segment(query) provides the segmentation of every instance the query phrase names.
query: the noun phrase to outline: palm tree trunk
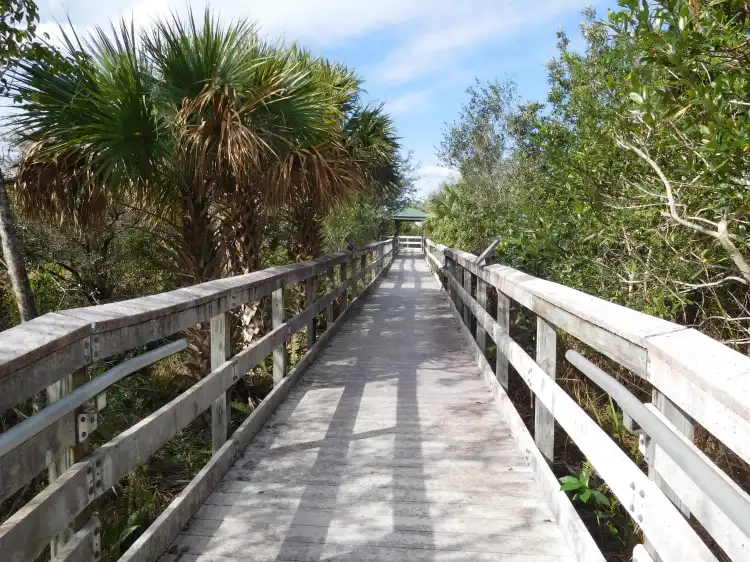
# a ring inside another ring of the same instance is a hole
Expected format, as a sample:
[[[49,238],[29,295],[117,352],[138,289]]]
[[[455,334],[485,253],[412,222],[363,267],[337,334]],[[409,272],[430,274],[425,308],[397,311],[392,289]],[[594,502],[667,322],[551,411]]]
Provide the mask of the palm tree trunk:
[[[4,258],[6,262],[22,323],[28,321],[38,315],[33,293],[31,289],[23,255],[21,242],[16,231],[9,199],[5,187],[5,180],[0,170],[0,237],[2,241],[2,249]]]

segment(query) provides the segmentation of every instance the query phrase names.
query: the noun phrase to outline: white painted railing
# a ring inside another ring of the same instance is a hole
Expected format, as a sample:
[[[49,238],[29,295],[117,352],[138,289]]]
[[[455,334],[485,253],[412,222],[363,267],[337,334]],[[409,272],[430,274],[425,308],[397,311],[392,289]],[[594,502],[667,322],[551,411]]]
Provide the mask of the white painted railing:
[[[395,258],[395,244],[392,238],[347,253],[343,252],[304,262],[210,282],[144,298],[48,314],[0,334],[0,413],[20,404],[46,388],[53,403],[0,436],[0,501],[10,497],[49,466],[51,484],[0,526],[0,560],[10,562],[32,561],[52,542],[56,562],[94,560],[101,558],[100,523],[93,517],[78,530],[72,527],[94,500],[103,494],[210,407],[212,412],[213,455],[206,466],[120,559],[130,561],[154,560],[163,553],[336,330],[340,327],[360,293],[369,289]],[[86,368],[98,361],[177,334],[199,322],[210,322],[211,373],[178,397],[104,445],[72,464],[72,451],[85,446],[96,421],[97,410],[105,406],[105,388],[132,373],[186,347],[186,340],[179,340],[125,362],[87,382]],[[231,386],[272,353],[275,388],[228,438],[229,414],[227,392]],[[233,355],[230,338],[231,310],[270,295],[272,300],[273,330],[246,348]],[[284,287],[305,282],[306,308],[291,318],[284,319]],[[307,333],[308,351],[287,375],[285,342],[303,328]],[[326,313],[326,330],[318,337],[316,326],[317,316]],[[317,285],[319,277],[326,283],[326,294],[318,296]],[[335,317],[334,301],[341,299],[341,313]],[[71,372],[83,381],[73,389]],[[335,269],[340,268],[338,285]]]
[[[398,244],[399,248],[422,249],[422,244],[423,238],[420,236],[398,236]]]
[[[569,434],[647,538],[647,549],[638,548],[634,554],[641,561],[650,555],[665,561],[713,561],[717,559],[685,518],[692,514],[733,561],[750,560],[748,495],[692,444],[694,426],[698,423],[741,458],[750,463],[750,359],[698,332],[615,304],[502,265],[479,266],[474,255],[425,240],[425,256],[451,296],[454,313],[500,406],[511,421],[512,431],[533,468],[551,506],[581,561],[603,560],[548,466],[553,457],[555,420]],[[661,426],[673,432],[690,456],[676,455],[672,438],[669,446],[641,430],[641,443],[649,469],[650,479],[554,380],[557,371],[557,331],[563,331],[636,374],[653,387],[652,403],[645,405]],[[507,396],[509,364],[536,396],[534,441]],[[536,358],[532,358],[509,336],[511,303],[537,314]],[[712,471],[717,476],[696,482],[678,459],[701,458],[701,469]],[[494,369],[486,362],[487,335],[497,344],[497,355]],[[489,289],[496,291],[497,311],[487,311]],[[718,477],[725,483],[705,491]]]

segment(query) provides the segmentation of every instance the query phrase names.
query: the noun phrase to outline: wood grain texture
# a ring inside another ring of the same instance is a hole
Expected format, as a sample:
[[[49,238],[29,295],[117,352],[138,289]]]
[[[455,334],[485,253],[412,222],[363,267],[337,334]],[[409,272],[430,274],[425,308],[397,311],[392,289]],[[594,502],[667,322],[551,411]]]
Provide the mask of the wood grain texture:
[[[307,351],[294,368],[266,397],[240,426],[219,451],[214,454],[209,462],[147,530],[127,551],[121,558],[121,562],[145,562],[155,560],[179,534],[181,530],[205,501],[236,460],[258,433],[272,414],[316,358],[327,345],[331,338],[341,327],[349,316],[362,302],[364,296],[357,300],[332,323],[311,349]],[[316,310],[320,310],[325,304],[325,298],[316,303]],[[341,287],[328,295],[342,294]],[[366,292],[371,291],[376,281],[367,286]]]
[[[285,284],[301,282],[349,259],[350,253],[340,252],[315,259],[238,276],[216,280],[164,293],[113,303],[84,308],[65,310],[45,315],[25,324],[0,333],[0,413],[21,402],[58,380],[90,363],[176,333],[250,301],[258,300]],[[384,241],[367,247],[385,246],[390,242]]]
[[[282,380],[285,375],[286,365],[286,347],[285,342],[281,342],[273,351],[273,381],[275,386]],[[272,293],[272,329],[280,328],[284,322],[284,314],[285,310],[284,299],[284,288],[280,287]]]
[[[355,562],[367,560],[501,560],[524,562],[573,562],[573,555],[538,490],[526,463],[509,435],[507,423],[494,406],[471,355],[467,353],[447,305],[421,256],[399,255],[375,291],[348,320],[244,452],[215,491],[164,555],[162,560],[345,560]]]
[[[536,362],[550,377],[554,382],[556,374],[557,337],[554,327],[541,317],[537,316],[536,351]],[[555,420],[553,416],[539,399],[535,397],[535,441],[538,447],[549,463],[553,462]]]
[[[488,287],[485,281],[478,277],[477,280],[477,300],[482,307],[486,310],[487,308],[488,292]],[[486,353],[487,345],[487,339],[486,330],[481,325],[477,324],[476,329],[476,341],[479,348]]]
[[[507,296],[498,290],[497,293],[497,322],[503,332],[509,333],[510,325],[510,301]],[[496,361],[495,374],[498,381],[503,389],[508,390],[509,378],[509,367],[507,357],[501,352],[500,348],[496,344]]]
[[[65,451],[73,447],[76,443],[76,435],[75,414],[71,412],[29,439],[9,453],[0,458],[0,502],[15,492],[40,473]]]
[[[212,371],[217,369],[231,357],[231,315],[226,312],[211,318],[210,322],[211,366]],[[212,421],[212,452],[215,453],[222,447],[226,440],[228,432],[230,411],[229,406],[229,397],[226,391],[216,399],[211,407]]]
[[[630,459],[560,386],[556,384],[526,352],[502,330],[495,320],[465,291],[458,280],[449,275],[448,279],[465,306],[469,306],[477,319],[497,341],[498,346],[534,394],[551,413],[584,454],[633,518],[637,520],[646,537],[658,551],[661,558],[666,562],[680,562],[687,559],[715,562],[714,556],[680,513],[654,482],[650,481]]]
[[[565,540],[579,562],[604,562],[604,557],[566,493],[560,490],[559,482],[545,458],[537,447],[531,434],[503,387],[499,378],[493,372],[485,356],[480,350],[459,317],[456,308],[452,307],[454,316],[462,332],[467,345],[472,350],[483,377],[494,399],[496,408],[505,416],[516,445],[529,466],[539,490],[556,518]],[[448,299],[448,293],[443,289],[444,296]],[[507,369],[507,360],[504,364]]]

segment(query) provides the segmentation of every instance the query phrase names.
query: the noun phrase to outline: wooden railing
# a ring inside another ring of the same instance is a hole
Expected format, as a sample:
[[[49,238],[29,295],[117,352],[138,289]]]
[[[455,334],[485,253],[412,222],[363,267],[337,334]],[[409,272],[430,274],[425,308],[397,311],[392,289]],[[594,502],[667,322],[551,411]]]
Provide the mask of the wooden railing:
[[[604,560],[549,467],[554,451],[554,426],[556,421],[580,449],[646,536],[646,549],[639,545],[634,552],[634,560],[693,561],[716,561],[716,557],[685,518],[690,514],[700,523],[732,561],[750,560],[750,497],[692,443],[694,426],[699,424],[746,462],[750,462],[750,359],[692,329],[646,315],[502,265],[479,266],[476,256],[425,240],[425,255],[452,300],[453,310],[500,407],[508,417],[514,435],[580,561]],[[653,387],[652,402],[644,406],[611,377],[574,352],[568,352],[568,358],[613,398],[623,409],[624,418],[640,418],[645,424],[639,431],[641,447],[650,471],[647,476],[556,382],[558,330],[568,334],[642,378]],[[507,395],[509,364],[536,396],[533,439]],[[509,336],[511,306],[522,307],[536,314],[536,358],[532,357]],[[487,360],[488,335],[497,348],[494,370]],[[488,311],[488,290],[496,291],[497,310]]]
[[[422,244],[423,238],[420,236],[398,236],[398,242],[399,248],[422,249]]]
[[[391,263],[395,254],[393,238],[346,253],[339,253],[304,262],[210,282],[162,294],[109,304],[48,314],[0,334],[0,413],[47,389],[48,406],[0,435],[0,501],[7,499],[49,466],[51,484],[0,526],[0,561],[12,562],[33,560],[51,543],[56,561],[98,560],[101,555],[100,525],[96,518],[87,519],[92,503],[205,411],[211,407],[213,456],[201,471],[120,560],[155,560],[169,545],[340,325],[353,305]],[[91,453],[83,450],[96,421],[97,409],[105,406],[106,388],[131,373],[185,348],[188,342],[182,338],[127,361],[88,381],[87,368],[99,361],[150,343],[171,338],[197,323],[210,321],[211,373],[175,399]],[[273,355],[274,389],[228,439],[229,408],[226,391],[268,356]],[[229,339],[232,309],[271,295],[273,329],[256,342],[233,356]],[[305,283],[306,308],[291,318],[284,319],[284,289],[294,283]],[[308,350],[287,375],[285,343],[300,330],[306,329]],[[318,337],[315,321],[325,312],[326,330]],[[317,283],[322,276],[328,288],[323,296],[318,296]],[[341,313],[335,318],[334,301],[342,299]]]

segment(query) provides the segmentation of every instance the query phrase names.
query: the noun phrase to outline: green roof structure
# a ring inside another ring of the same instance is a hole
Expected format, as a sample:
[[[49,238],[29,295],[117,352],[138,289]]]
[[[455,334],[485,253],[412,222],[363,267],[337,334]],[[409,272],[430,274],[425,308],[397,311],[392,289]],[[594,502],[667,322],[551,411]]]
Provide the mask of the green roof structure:
[[[415,208],[406,208],[394,215],[390,218],[397,220],[412,221],[424,221],[427,217],[427,213]]]

